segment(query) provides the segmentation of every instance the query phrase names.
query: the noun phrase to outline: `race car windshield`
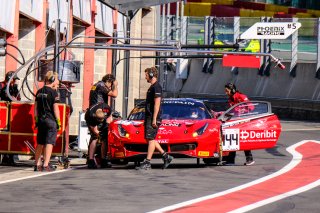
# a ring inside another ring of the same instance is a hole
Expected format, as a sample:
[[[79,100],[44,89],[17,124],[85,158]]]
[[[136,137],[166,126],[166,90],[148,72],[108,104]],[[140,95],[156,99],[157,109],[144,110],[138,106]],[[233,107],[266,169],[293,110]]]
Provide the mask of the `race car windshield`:
[[[195,120],[210,119],[211,117],[204,105],[200,103],[192,102],[172,102],[164,101],[161,106],[162,111],[162,115],[161,118],[164,119],[184,120],[188,119]],[[137,107],[133,109],[128,118],[130,120],[143,120],[144,118],[144,114],[145,110],[143,106],[137,106]]]
[[[204,105],[202,105],[199,103],[186,104],[168,103],[164,103],[162,106],[162,119],[172,119],[183,120],[187,119],[196,120],[209,119],[211,118],[209,114]]]

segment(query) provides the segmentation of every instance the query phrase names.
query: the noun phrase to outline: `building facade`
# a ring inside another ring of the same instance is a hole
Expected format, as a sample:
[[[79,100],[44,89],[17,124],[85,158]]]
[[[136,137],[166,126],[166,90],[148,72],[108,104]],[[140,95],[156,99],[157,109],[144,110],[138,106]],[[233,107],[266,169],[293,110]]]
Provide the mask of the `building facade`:
[[[104,1],[96,0],[63,0],[59,1],[51,0],[11,0],[13,1],[0,0],[1,6],[0,11],[5,18],[0,18],[0,38],[3,38],[9,45],[6,46],[7,55],[0,57],[0,81],[3,81],[6,73],[12,70],[17,70],[21,65],[18,63],[23,59],[20,54],[12,45],[16,46],[21,52],[26,62],[38,52],[46,47],[55,43],[55,23],[58,18],[61,22],[60,27],[60,37],[62,42],[67,42],[76,37],[80,37],[74,42],[112,44],[112,37],[115,32],[118,37],[124,37],[127,31],[126,28],[127,16],[106,4]],[[115,101],[114,108],[121,113],[123,108],[123,100],[128,99],[127,108],[131,109],[134,103],[134,99],[146,95],[138,88],[147,88],[144,76],[144,72],[141,76],[141,70],[153,64],[153,60],[144,60],[140,66],[140,59],[131,59],[130,61],[128,93],[127,97],[123,97],[124,85],[124,59],[116,66],[111,65],[116,61],[124,58],[124,51],[117,51],[117,55],[113,55],[112,50],[90,49],[68,49],[68,51],[60,56],[60,59],[75,60],[81,61],[80,82],[72,84],[71,90],[72,94],[71,97],[73,108],[73,112],[70,118],[70,123],[69,135],[78,135],[79,113],[87,109],[89,101],[88,99],[91,86],[102,78],[106,73],[114,73],[119,83],[119,94]],[[139,10],[131,20],[130,37],[144,37],[154,38],[154,21],[146,21],[145,15],[149,19],[155,18],[155,13],[151,10],[143,14],[143,10]],[[26,76],[28,69],[24,68],[18,71],[18,77],[21,79],[18,87],[24,90],[25,96],[21,99],[24,101],[34,101],[33,93],[37,92],[37,88],[42,86],[44,82],[38,82],[38,79],[32,75],[27,76],[27,80],[33,91],[29,91],[25,87],[21,88],[23,80]],[[141,52],[131,52],[131,56],[140,56]],[[141,30],[143,26],[148,26],[148,31]],[[132,41],[132,43],[140,44],[142,41]],[[95,36],[104,38],[91,38]]]

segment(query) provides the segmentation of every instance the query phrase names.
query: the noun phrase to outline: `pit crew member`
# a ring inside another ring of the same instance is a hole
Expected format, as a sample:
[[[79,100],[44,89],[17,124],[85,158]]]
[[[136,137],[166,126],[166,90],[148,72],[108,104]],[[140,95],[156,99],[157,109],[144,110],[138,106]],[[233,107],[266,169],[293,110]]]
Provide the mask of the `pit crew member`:
[[[243,102],[249,102],[249,100],[247,96],[243,94],[236,88],[235,84],[231,83],[227,83],[225,86],[225,92],[228,97],[228,102],[230,106],[230,107],[236,104]],[[251,150],[246,150],[244,151],[246,158],[246,162],[243,164],[249,166],[254,164],[255,162],[252,155]],[[227,164],[234,164],[235,162],[236,152],[230,152],[228,157]],[[239,114],[243,112],[241,108],[237,108],[239,109],[235,109]],[[249,110],[253,110],[253,106],[249,104],[248,106]]]

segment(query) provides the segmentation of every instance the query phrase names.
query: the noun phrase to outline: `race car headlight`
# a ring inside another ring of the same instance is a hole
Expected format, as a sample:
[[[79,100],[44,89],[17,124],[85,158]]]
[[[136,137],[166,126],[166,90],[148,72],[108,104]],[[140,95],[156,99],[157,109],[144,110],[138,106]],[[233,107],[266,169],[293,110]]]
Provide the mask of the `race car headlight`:
[[[208,123],[206,123],[206,124],[197,130],[193,133],[193,137],[196,137],[203,134],[207,128],[208,127]]]
[[[122,138],[123,137],[129,138],[129,133],[123,128],[121,124],[119,124],[118,127],[119,134]]]

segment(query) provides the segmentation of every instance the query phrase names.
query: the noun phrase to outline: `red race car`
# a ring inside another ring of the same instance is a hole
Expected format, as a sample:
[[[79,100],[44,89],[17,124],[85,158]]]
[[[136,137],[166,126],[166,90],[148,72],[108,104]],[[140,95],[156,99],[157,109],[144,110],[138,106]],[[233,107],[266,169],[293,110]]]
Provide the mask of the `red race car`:
[[[274,147],[280,135],[281,129],[280,123],[276,115],[271,112],[271,106],[269,102],[252,101],[235,105],[215,118],[203,101],[190,98],[182,98],[168,99],[164,98],[161,105],[162,111],[162,121],[156,138],[166,152],[175,157],[184,157],[202,158],[205,163],[217,163],[221,162],[223,156],[227,156],[231,150],[232,151],[263,149]],[[130,161],[138,163],[146,157],[148,145],[144,138],[144,102],[136,106],[131,112],[127,120],[115,120],[110,124],[108,137],[109,145],[109,154],[112,160],[121,160],[126,163]],[[157,157],[157,152],[154,156]]]

